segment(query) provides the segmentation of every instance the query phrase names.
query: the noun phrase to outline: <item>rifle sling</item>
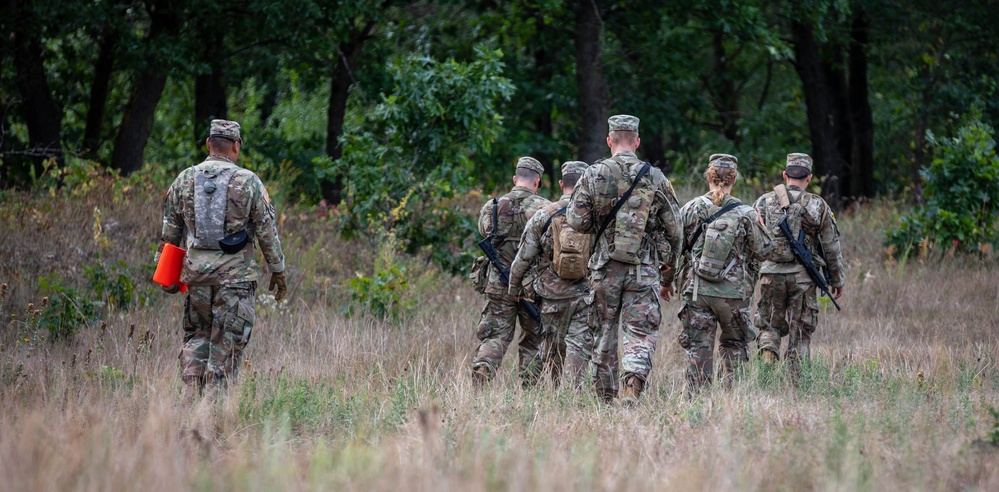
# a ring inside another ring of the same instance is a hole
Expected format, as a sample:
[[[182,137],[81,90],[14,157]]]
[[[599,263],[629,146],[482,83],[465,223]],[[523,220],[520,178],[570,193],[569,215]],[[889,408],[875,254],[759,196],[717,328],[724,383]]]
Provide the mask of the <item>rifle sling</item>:
[[[548,218],[545,223],[542,230],[541,235],[542,237],[546,233],[550,226],[554,218],[561,215],[565,215],[566,211],[567,211],[567,207],[563,207],[557,211]]]
[[[639,180],[648,173],[650,168],[650,164],[646,162],[642,168],[639,171],[631,185],[628,189],[619,199],[608,215],[607,215],[596,236],[596,240],[599,241],[599,239],[611,221],[615,219],[617,213],[623,205],[630,197]]]

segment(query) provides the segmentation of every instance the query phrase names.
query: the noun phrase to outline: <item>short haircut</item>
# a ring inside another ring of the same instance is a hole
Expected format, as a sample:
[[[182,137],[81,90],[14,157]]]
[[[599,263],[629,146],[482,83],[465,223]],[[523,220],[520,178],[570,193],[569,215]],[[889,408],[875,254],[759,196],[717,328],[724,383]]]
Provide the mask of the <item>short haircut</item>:
[[[796,166],[792,165],[785,168],[785,171],[788,177],[794,179],[803,179],[808,177],[811,173],[808,169],[802,166]]]
[[[209,148],[216,150],[227,148],[235,143],[233,139],[225,137],[213,136],[208,139]]]
[[[576,185],[581,176],[581,173],[572,173],[563,175],[561,180],[563,187],[568,188],[575,188]]]
[[[630,131],[618,130],[609,132],[609,136],[611,140],[614,144],[630,143],[634,143],[638,139],[639,135],[637,131]]]
[[[540,174],[530,169],[520,167],[516,169],[515,175],[517,178],[529,180],[540,179]]]

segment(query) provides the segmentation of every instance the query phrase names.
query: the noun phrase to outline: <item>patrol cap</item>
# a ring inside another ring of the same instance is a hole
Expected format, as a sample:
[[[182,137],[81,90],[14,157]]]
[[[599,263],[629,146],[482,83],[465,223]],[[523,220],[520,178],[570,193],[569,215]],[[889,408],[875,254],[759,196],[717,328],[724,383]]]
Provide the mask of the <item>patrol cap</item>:
[[[709,158],[709,167],[717,167],[737,169],[738,165],[738,160],[735,156],[727,154],[712,154]]]
[[[804,178],[811,174],[812,174],[812,166],[813,162],[811,157],[804,153],[791,153],[786,156],[787,158],[785,171],[788,177],[799,179]]]
[[[629,131],[638,132],[640,119],[631,115],[622,114],[611,116],[608,120],[609,132],[618,131]]]
[[[582,174],[586,170],[589,165],[587,163],[580,161],[567,161],[562,164],[561,169],[561,175],[564,176],[572,174]]]
[[[540,162],[532,157],[525,156],[518,159],[516,169],[527,169],[535,172],[540,175],[544,174],[544,168]]]
[[[240,132],[240,125],[234,121],[220,119],[216,119],[211,122],[209,138],[223,138],[235,142],[237,141],[242,143]]]

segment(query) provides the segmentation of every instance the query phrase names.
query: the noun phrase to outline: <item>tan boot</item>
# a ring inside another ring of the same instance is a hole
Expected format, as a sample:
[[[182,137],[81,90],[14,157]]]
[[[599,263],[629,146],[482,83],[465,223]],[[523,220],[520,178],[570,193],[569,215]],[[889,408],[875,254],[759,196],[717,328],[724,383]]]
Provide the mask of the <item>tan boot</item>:
[[[769,350],[762,350],[761,355],[764,362],[768,364],[775,364],[777,361],[777,355],[773,352]]]
[[[491,380],[491,376],[490,370],[486,365],[481,365],[473,369],[472,377],[474,386],[481,387]]]
[[[621,403],[622,406],[631,407],[637,405],[640,396],[644,388],[644,382],[636,376],[631,376],[627,378],[622,394]]]

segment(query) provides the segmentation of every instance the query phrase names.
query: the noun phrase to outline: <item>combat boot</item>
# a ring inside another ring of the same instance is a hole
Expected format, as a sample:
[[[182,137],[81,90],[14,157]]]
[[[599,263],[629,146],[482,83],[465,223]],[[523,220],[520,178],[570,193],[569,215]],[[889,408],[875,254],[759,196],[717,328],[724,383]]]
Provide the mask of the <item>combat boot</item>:
[[[479,388],[485,385],[491,378],[491,374],[488,367],[484,365],[481,365],[473,369],[472,377],[474,386]]]
[[[644,388],[644,381],[636,376],[629,376],[626,380],[622,395],[621,402],[621,406],[631,407],[637,405],[640,396]]]

